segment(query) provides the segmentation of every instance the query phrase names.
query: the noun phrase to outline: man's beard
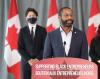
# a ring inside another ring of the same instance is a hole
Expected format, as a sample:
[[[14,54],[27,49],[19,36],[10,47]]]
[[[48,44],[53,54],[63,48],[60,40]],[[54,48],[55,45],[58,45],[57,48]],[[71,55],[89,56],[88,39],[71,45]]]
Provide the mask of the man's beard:
[[[72,27],[73,23],[73,20],[69,19],[71,20],[67,20],[63,21],[61,18],[61,22],[63,26],[64,27]]]

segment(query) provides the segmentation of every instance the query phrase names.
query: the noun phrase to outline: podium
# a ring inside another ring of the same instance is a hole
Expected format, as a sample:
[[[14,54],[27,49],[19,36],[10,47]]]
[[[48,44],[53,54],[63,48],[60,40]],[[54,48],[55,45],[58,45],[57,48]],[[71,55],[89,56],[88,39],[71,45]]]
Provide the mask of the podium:
[[[98,68],[96,64],[87,60],[83,59],[75,58],[68,57],[66,58],[62,57],[64,58],[51,58],[42,60],[34,64],[33,63],[32,70],[32,79],[98,79]]]

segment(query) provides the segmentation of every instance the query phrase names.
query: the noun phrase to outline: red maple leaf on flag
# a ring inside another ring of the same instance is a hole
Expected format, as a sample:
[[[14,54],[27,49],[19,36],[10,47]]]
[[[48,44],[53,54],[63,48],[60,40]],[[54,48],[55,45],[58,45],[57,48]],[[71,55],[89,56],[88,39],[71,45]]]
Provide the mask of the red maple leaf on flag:
[[[6,39],[7,40],[9,45],[10,45],[11,50],[16,49],[17,49],[17,44],[18,38],[17,29],[14,24],[13,26],[12,24],[12,27],[8,27],[8,33]]]
[[[55,30],[55,29],[51,23],[50,26],[48,26],[46,30],[48,31],[46,32],[50,32],[54,30]]]
[[[94,27],[94,24],[90,25],[92,26],[89,26],[87,33],[87,38],[88,44],[90,47],[91,41],[95,36],[96,34],[96,29],[98,28]]]

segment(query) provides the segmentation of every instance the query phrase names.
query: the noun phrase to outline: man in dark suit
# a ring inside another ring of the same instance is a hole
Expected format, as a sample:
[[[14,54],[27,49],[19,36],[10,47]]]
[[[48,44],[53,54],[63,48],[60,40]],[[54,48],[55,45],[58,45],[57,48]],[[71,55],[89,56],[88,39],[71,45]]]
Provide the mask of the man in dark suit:
[[[73,12],[71,8],[67,7],[64,7],[60,9],[59,12],[59,18],[61,25],[61,27],[47,34],[47,35],[44,48],[43,58],[47,58],[58,57],[72,57],[79,58],[88,59],[88,46],[86,38],[85,33],[84,33],[73,26],[73,20],[74,22],[73,16]]]
[[[20,30],[18,41],[18,50],[20,54],[22,59],[21,60],[22,76],[22,78],[20,79],[31,79],[31,68],[32,64],[42,59],[43,57],[43,53],[44,43],[46,35],[46,31],[45,28],[42,27],[38,25],[37,26],[37,22],[36,24],[38,14],[36,10],[32,8],[28,8],[25,15],[26,16],[26,20],[28,23],[28,25],[24,27]]]

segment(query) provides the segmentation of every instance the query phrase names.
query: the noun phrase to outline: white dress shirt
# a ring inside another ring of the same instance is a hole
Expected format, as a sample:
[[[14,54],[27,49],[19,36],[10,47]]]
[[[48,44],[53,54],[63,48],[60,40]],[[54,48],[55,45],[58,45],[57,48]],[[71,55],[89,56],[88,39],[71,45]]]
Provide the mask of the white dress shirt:
[[[61,26],[60,29],[62,39],[63,45],[65,48],[65,52],[67,57],[68,55],[68,54],[70,47],[72,35],[73,27],[72,27],[70,32],[66,34],[62,28]],[[66,44],[63,43],[66,42]]]
[[[33,24],[28,23],[29,31],[30,29],[30,33],[31,35],[31,30],[33,26],[34,37],[35,35],[36,28],[36,24],[37,23]]]

